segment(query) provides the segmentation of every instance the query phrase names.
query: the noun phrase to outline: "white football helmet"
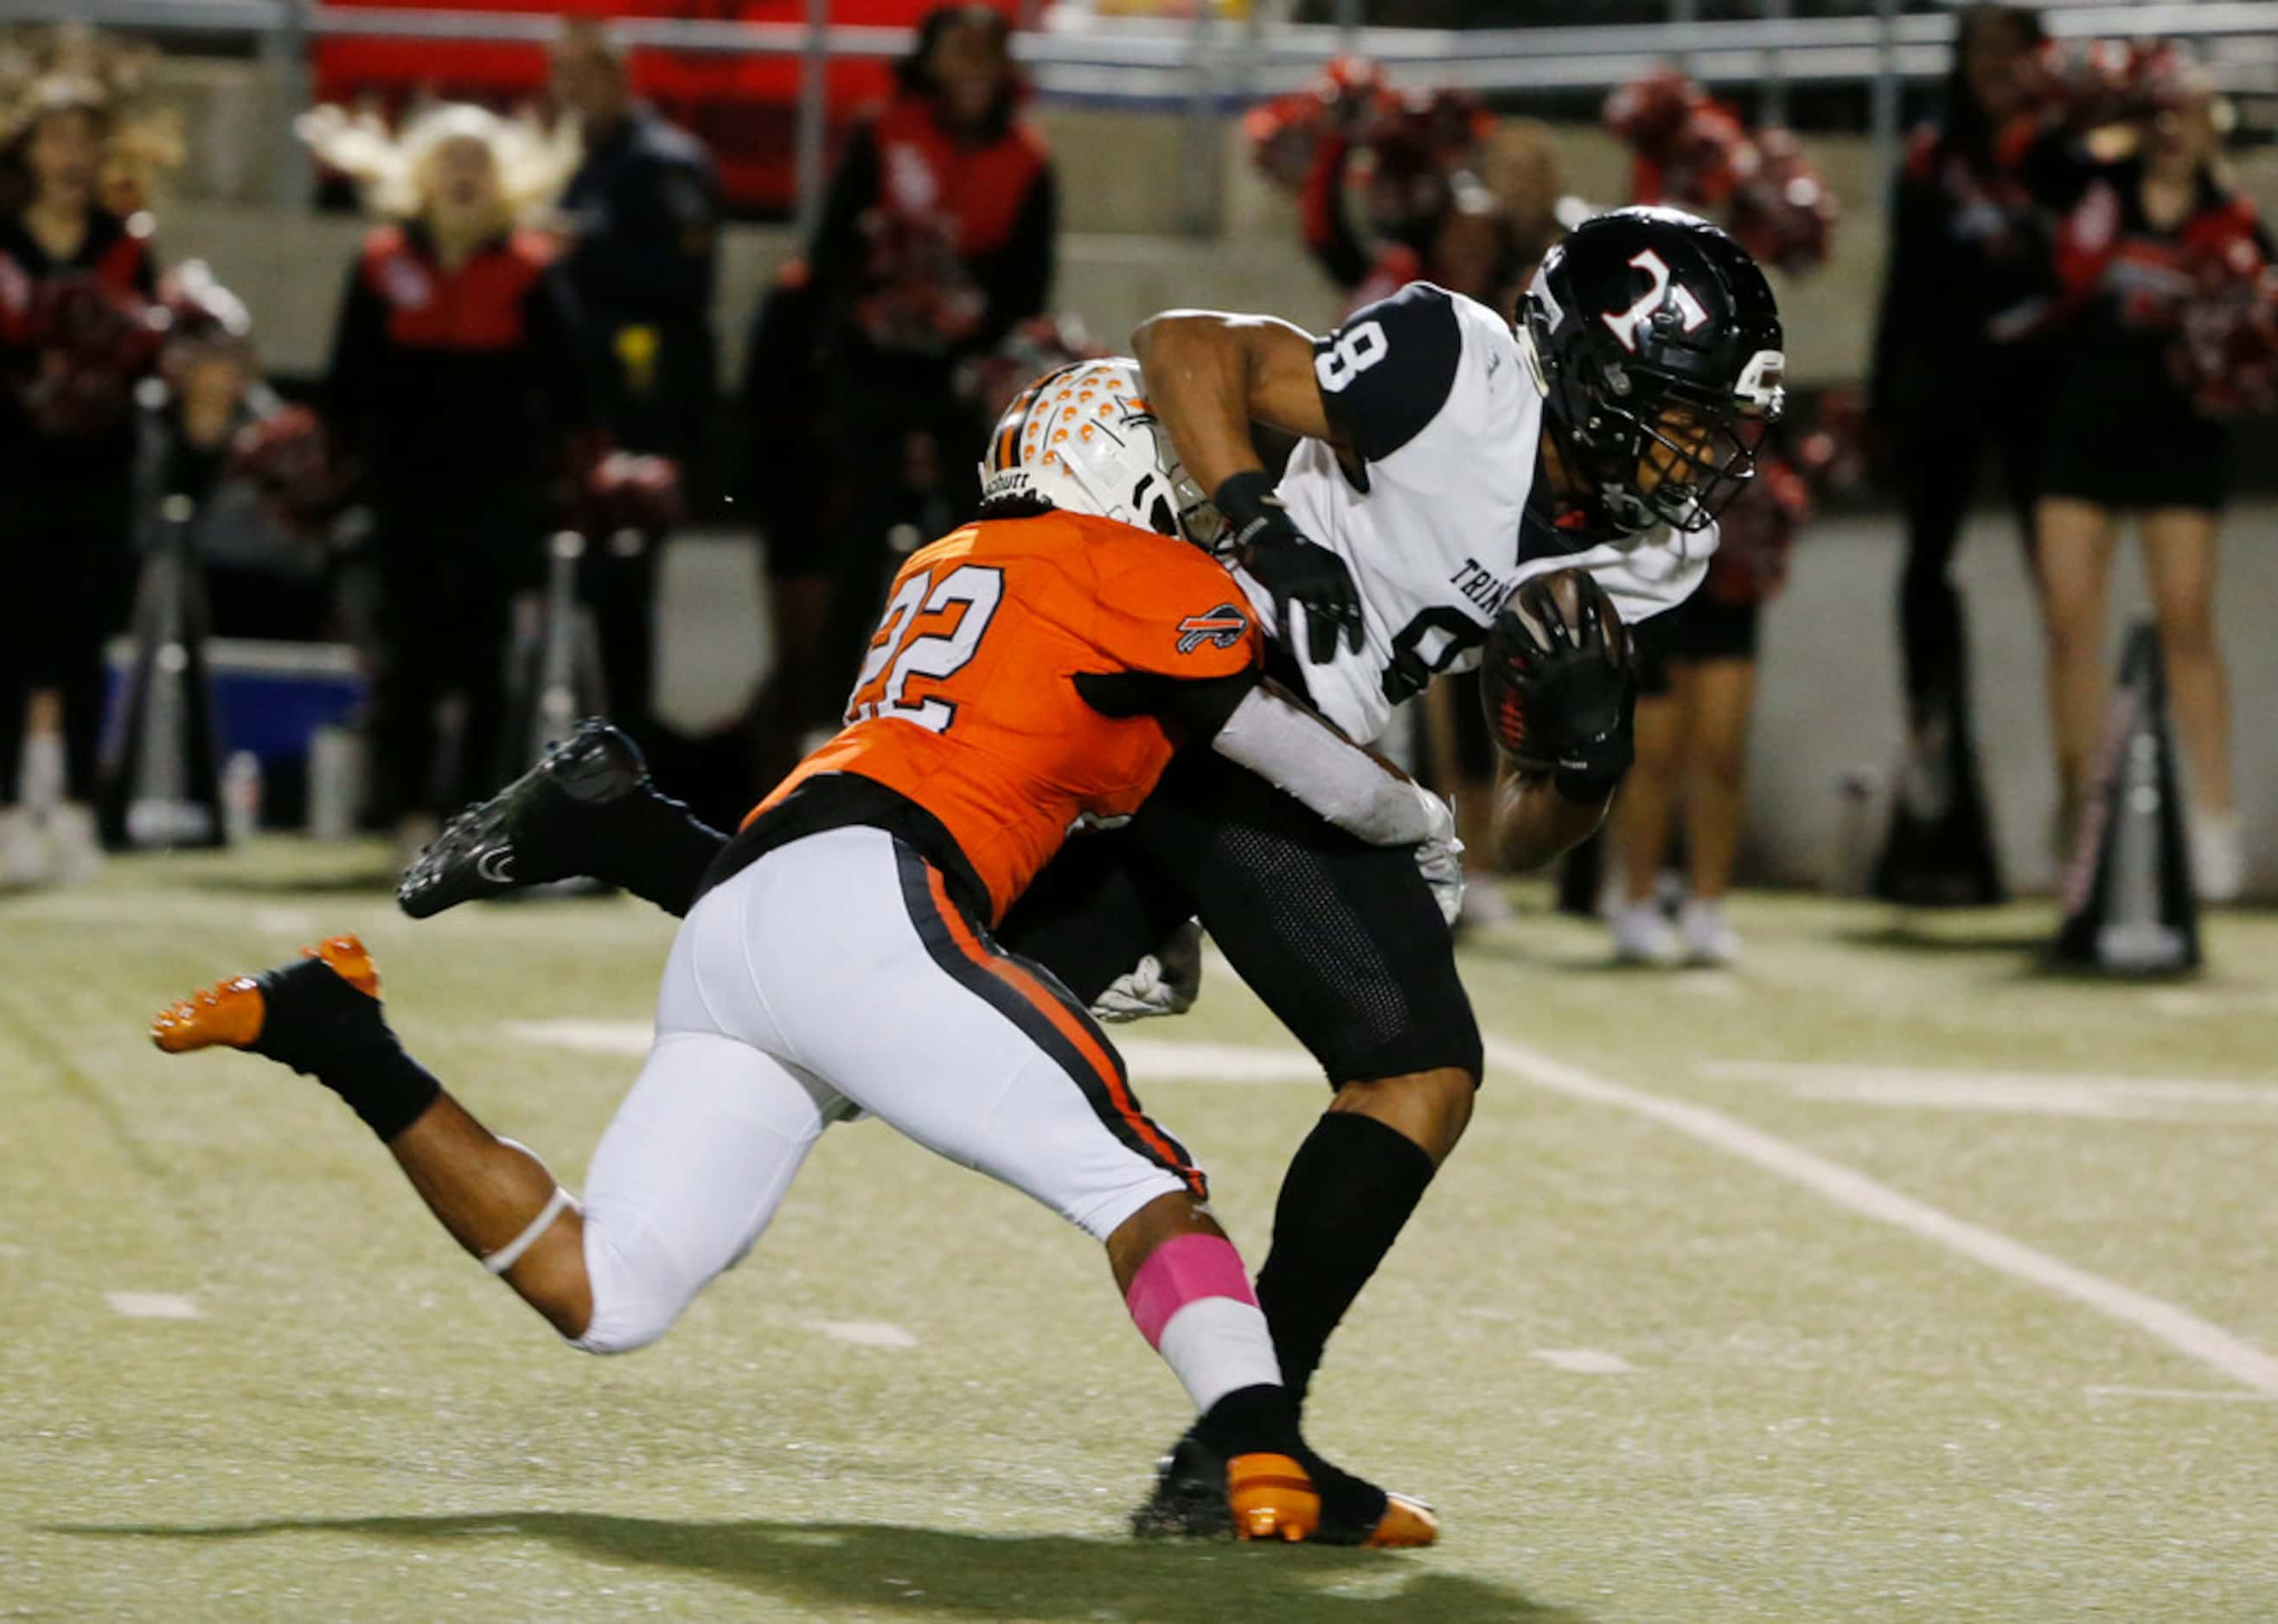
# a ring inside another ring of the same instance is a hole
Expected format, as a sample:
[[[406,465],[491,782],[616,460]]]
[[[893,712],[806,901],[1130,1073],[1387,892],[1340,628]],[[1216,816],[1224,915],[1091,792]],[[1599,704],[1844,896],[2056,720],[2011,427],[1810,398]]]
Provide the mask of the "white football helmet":
[[[1063,511],[1101,516],[1186,540],[1213,552],[1226,535],[1224,520],[1180,463],[1171,440],[1144,398],[1143,377],[1135,360],[1110,358],[1076,362],[1044,376],[1021,393],[1000,418],[979,469],[984,503],[997,498],[1032,497]]]

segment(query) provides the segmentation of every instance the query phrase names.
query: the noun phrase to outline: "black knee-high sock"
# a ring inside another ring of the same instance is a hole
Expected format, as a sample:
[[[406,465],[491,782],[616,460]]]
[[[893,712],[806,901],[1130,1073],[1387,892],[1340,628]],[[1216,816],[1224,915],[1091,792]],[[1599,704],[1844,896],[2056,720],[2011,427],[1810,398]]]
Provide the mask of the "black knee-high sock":
[[[1302,1404],[1327,1340],[1408,1220],[1436,1170],[1429,1154],[1396,1130],[1358,1112],[1325,1113],[1293,1159],[1278,1199],[1271,1252],[1256,1281],[1288,1391]]]
[[[728,842],[728,836],[703,823],[684,803],[651,791],[632,796],[610,809],[608,844],[597,849],[591,873],[683,918],[692,905],[705,873]]]
[[[340,1096],[384,1143],[392,1140],[426,1110],[440,1093],[440,1084],[402,1048],[374,998],[348,984],[321,961],[311,959],[258,977],[266,1004],[262,1033],[251,1050],[312,1077]]]

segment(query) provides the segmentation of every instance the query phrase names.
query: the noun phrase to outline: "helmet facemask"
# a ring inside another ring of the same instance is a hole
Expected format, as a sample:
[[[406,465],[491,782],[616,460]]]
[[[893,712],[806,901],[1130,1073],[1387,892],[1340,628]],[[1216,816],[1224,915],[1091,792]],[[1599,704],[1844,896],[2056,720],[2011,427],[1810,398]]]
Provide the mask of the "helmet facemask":
[[[1553,420],[1562,431],[1562,450],[1617,529],[1629,533],[1663,524],[1687,534],[1707,529],[1754,476],[1756,454],[1769,427],[1785,410],[1779,352],[1759,351],[1730,391],[1723,390],[1623,354],[1609,341],[1587,347],[1582,362],[1552,382]]]

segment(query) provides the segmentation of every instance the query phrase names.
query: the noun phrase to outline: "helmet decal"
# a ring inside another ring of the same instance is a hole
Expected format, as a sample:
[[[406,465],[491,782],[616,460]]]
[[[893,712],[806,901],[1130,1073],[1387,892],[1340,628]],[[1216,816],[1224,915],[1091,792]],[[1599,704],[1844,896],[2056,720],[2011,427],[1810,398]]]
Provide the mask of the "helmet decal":
[[[1671,272],[1661,255],[1648,248],[1628,259],[1629,265],[1644,270],[1653,281],[1649,290],[1624,311],[1602,313],[1601,319],[1629,353],[1638,351],[1637,335],[1640,325],[1655,316],[1666,305],[1674,307],[1679,316],[1683,332],[1691,332],[1708,322],[1708,312],[1695,294],[1682,284],[1671,285]]]

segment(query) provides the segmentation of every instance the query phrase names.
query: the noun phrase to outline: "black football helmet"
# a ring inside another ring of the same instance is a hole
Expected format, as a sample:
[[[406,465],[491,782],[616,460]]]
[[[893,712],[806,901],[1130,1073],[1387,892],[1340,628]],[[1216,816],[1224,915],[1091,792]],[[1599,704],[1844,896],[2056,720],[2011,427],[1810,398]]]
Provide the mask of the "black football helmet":
[[[1566,466],[1587,488],[1594,527],[1630,534],[1663,522],[1687,532],[1703,530],[1754,474],[1755,445],[1785,407],[1783,335],[1774,295],[1754,259],[1726,233],[1701,218],[1666,207],[1620,209],[1588,220],[1550,250],[1521,301],[1519,334],[1546,394],[1546,424]]]

